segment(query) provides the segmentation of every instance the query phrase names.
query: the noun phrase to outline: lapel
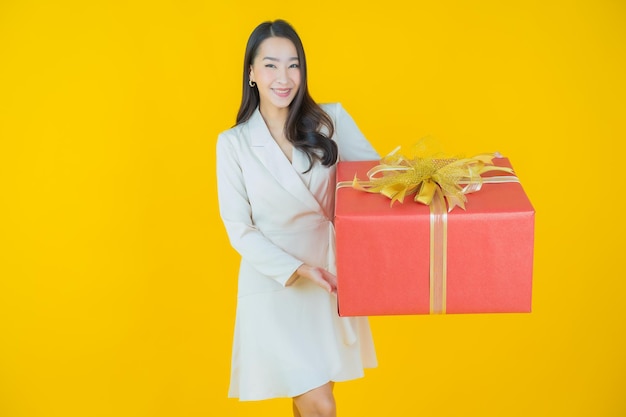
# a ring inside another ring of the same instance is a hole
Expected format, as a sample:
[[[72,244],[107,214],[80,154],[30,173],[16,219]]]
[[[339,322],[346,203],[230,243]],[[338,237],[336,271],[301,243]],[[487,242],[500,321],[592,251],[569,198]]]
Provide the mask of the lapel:
[[[294,166],[289,161],[271,135],[257,107],[257,109],[248,121],[248,131],[251,149],[254,154],[267,170],[285,190],[312,210],[321,214],[325,213],[324,212],[317,200],[302,180],[296,169],[306,169],[308,161],[306,157],[302,152],[295,148],[293,150],[293,156]]]

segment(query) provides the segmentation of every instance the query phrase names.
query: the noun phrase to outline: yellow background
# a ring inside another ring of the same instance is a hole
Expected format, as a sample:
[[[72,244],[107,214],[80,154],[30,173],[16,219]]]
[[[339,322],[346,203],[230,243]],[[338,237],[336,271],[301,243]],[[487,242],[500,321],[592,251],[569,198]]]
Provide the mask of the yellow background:
[[[290,400],[244,403],[226,398],[235,303],[237,256],[228,244],[217,212],[214,146],[218,132],[232,126],[241,96],[242,59],[247,36],[258,22],[283,17],[295,26],[304,42],[309,62],[311,93],[318,102],[341,101],[381,154],[399,145],[407,147],[423,136],[436,137],[447,151],[468,154],[498,151],[510,158],[536,210],[534,297],[532,314],[381,317],[371,318],[380,365],[358,380],[336,386],[340,416],[626,416],[626,376],[623,169],[626,105],[626,4],[622,1],[387,1],[367,5],[360,1],[266,2],[236,1],[53,1],[3,0],[0,4],[0,411],[2,417],[273,416],[290,415]]]

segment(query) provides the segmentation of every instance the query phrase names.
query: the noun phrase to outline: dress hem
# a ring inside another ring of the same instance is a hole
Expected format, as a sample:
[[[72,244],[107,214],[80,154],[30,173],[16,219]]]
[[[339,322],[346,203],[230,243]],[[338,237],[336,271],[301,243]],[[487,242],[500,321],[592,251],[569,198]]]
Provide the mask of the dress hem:
[[[252,396],[250,397],[243,397],[233,394],[228,394],[228,398],[232,399],[236,399],[241,402],[248,402],[268,400],[277,399],[289,399],[306,393],[314,389],[322,386],[329,382],[345,382],[360,379],[365,377],[365,373],[363,372],[358,376],[349,377],[341,378],[333,378],[327,379],[323,382],[314,384],[311,388],[295,390],[295,394],[278,394],[269,396],[257,397]],[[367,366],[362,369],[372,369],[377,367],[377,365],[372,366]]]

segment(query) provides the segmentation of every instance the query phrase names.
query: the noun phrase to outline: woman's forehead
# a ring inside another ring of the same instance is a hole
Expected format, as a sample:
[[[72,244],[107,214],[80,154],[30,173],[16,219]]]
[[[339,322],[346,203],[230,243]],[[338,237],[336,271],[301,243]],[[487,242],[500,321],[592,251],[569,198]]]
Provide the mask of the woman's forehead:
[[[296,48],[292,41],[283,37],[271,37],[264,40],[259,46],[256,56],[262,59],[268,57],[275,58],[288,59],[297,58],[298,56]]]

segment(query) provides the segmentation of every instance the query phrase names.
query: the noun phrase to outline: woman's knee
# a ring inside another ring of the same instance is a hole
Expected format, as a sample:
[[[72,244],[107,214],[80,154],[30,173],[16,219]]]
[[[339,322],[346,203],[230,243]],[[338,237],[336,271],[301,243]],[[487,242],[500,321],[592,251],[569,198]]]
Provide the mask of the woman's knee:
[[[336,404],[333,396],[332,396],[321,399],[316,403],[316,407],[317,415],[325,417],[336,417]]]
[[[302,417],[336,417],[336,405],[332,390],[332,384],[329,384],[315,389],[293,399]]]
[[[296,403],[301,417],[336,417],[336,406],[334,400],[325,398],[323,399],[316,399],[316,400],[304,403]]]

